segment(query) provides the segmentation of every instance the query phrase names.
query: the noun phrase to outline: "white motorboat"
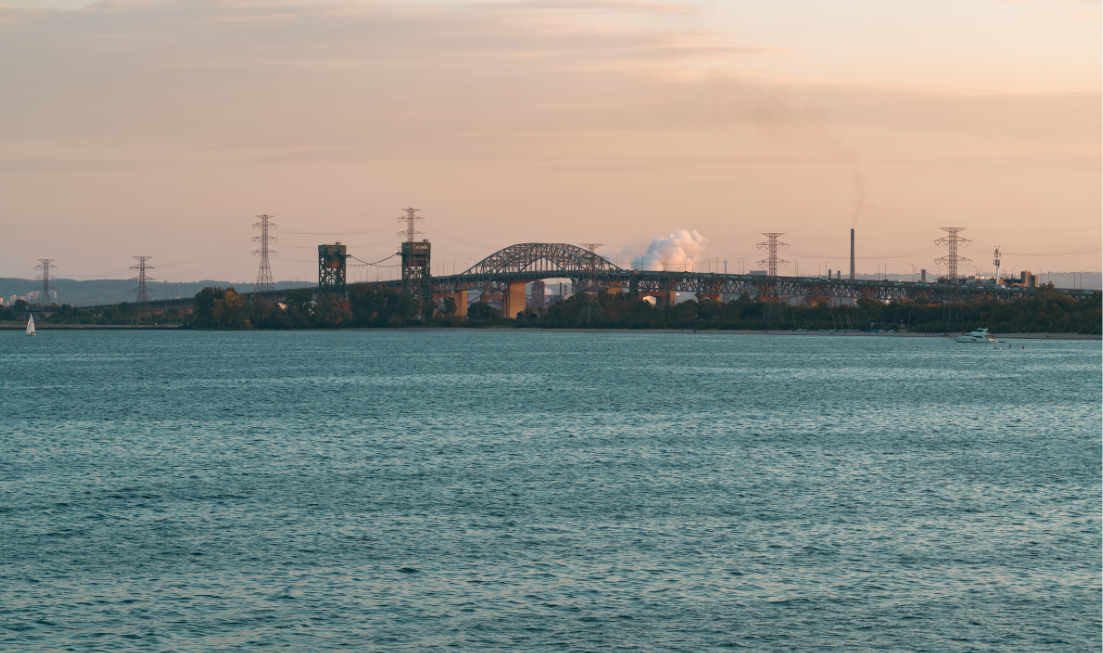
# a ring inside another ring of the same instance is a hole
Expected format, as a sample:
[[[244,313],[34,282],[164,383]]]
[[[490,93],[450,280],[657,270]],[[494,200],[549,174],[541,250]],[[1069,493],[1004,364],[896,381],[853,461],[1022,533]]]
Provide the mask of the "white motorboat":
[[[27,335],[33,336],[37,335],[36,334],[35,326],[33,318],[33,314],[29,315],[26,330]]]
[[[987,328],[976,328],[972,332],[954,338],[955,342],[962,343],[981,343],[986,344],[999,343],[998,339],[989,334]]]

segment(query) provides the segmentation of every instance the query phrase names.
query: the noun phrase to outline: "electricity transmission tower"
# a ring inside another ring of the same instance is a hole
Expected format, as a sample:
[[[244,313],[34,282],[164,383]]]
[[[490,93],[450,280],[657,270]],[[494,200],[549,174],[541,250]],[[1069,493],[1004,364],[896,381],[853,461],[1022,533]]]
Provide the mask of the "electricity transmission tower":
[[[588,250],[589,254],[587,263],[588,267],[587,274],[582,291],[585,296],[585,302],[580,313],[580,322],[590,323],[599,320],[601,316],[600,297],[600,290],[597,278],[597,259],[596,248],[602,245],[597,243],[585,243],[581,245]]]
[[[34,268],[42,271],[42,274],[36,277],[36,280],[42,280],[42,286],[41,295],[39,298],[39,306],[49,306],[49,296],[51,292],[50,279],[50,270],[53,259],[38,259],[40,263]]]
[[[425,219],[415,214],[419,209],[410,208],[402,209],[407,215],[398,218],[398,222],[406,222],[407,226],[405,230],[398,232],[399,236],[405,238],[406,242],[411,243],[415,241],[415,236],[424,235],[423,233],[416,230],[416,222]]]
[[[147,277],[146,272],[155,268],[146,264],[147,260],[151,259],[151,256],[133,256],[139,261],[138,265],[132,266],[130,269],[138,271],[138,276],[129,280],[138,282],[138,287],[129,292],[136,292],[136,303],[140,305],[148,302],[148,292],[146,284],[154,279]]]
[[[949,235],[934,241],[936,245],[948,245],[948,255],[940,258],[936,259],[935,263],[945,263],[947,266],[947,277],[950,283],[955,284],[959,284],[958,269],[959,263],[968,263],[972,260],[958,255],[958,247],[970,244],[972,241],[957,235],[966,228],[952,227],[943,227],[942,230],[946,231]]]
[[[252,251],[253,255],[259,254],[261,258],[256,282],[254,288],[255,293],[272,291],[273,282],[269,256],[278,252],[269,249],[269,243],[278,240],[269,234],[270,227],[277,227],[275,223],[271,222],[272,216],[264,214],[256,216],[261,222],[254,223],[251,227],[261,229],[261,234],[251,240],[260,243],[260,249]]]
[[[401,246],[401,267],[403,286],[403,291],[416,297],[421,308],[421,316],[426,319],[432,316],[435,307],[432,290],[431,255],[431,245],[427,240],[417,241],[415,237],[425,235],[416,229],[416,223],[425,219],[415,214],[420,209],[406,208],[404,216],[399,217],[397,221],[406,223],[406,229],[397,233],[405,239]]]
[[[777,252],[778,248],[788,249],[789,244],[778,241],[778,239],[783,233],[765,233],[761,234],[767,236],[769,240],[757,244],[757,249],[768,249],[768,258],[756,262],[760,266],[767,265],[768,272],[767,273],[769,277],[776,277],[778,264],[788,265],[788,261],[777,259]]]

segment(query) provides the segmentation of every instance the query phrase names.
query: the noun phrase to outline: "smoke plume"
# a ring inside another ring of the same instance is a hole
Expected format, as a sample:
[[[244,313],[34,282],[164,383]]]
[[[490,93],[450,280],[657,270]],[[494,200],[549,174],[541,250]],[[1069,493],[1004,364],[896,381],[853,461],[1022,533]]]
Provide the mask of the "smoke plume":
[[[852,221],[852,228],[855,228],[858,219],[863,211],[865,204],[865,184],[864,173],[856,160],[853,169],[854,199],[854,213]]]
[[[702,260],[706,245],[708,241],[695,230],[680,229],[663,238],[654,238],[648,246],[645,254],[632,260],[633,269],[660,271],[666,270],[687,271],[693,271],[696,264]]]

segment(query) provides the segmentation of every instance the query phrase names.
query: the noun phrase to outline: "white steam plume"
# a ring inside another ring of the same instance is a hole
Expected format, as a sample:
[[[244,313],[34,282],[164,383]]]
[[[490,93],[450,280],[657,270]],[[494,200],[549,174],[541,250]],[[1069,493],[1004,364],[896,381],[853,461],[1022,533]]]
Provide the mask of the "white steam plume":
[[[662,239],[654,238],[648,246],[645,254],[632,260],[633,269],[661,271],[665,270],[680,271],[693,271],[696,264],[703,260],[703,254],[708,241],[695,230],[680,229]]]

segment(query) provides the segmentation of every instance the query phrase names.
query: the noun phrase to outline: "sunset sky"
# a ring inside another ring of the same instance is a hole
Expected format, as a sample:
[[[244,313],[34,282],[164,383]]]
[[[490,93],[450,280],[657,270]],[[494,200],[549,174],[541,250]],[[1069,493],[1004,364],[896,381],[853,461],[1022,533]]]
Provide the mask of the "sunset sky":
[[[1101,270],[1101,2],[1076,0],[598,1],[419,2],[218,0],[8,1],[0,7],[0,277],[33,277],[36,258],[55,258],[58,276],[78,279],[128,277],[133,255],[153,256],[154,279],[252,281],[256,275],[254,215],[270,213],[279,225],[275,277],[316,280],[316,244],[341,239],[355,256],[371,262],[396,251],[401,207],[418,207],[438,265],[460,269],[515,242],[601,242],[600,252],[622,263],[643,253],[649,240],[692,229],[708,241],[702,256],[758,267],[760,232],[782,232],[801,274],[845,267],[851,225],[858,229],[858,272],[935,270],[941,226],[966,227],[968,271],[992,271],[992,247],[1002,246],[1005,270]]]

